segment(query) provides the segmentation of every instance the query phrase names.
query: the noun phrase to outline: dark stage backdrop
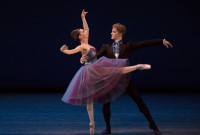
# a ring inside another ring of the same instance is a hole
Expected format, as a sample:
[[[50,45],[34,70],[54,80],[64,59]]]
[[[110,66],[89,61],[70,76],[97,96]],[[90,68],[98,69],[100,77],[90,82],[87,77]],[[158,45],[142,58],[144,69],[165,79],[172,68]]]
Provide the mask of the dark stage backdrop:
[[[146,71],[137,71],[132,73],[132,77],[138,86],[149,87],[168,87],[199,88],[200,66],[200,37],[200,8],[200,4],[199,0],[184,0],[180,1],[170,0],[124,0],[120,1],[116,0],[66,0],[60,1],[58,0],[52,1],[13,0],[0,1],[0,88],[7,88],[21,87],[50,88],[66,87],[78,69],[82,66],[79,61],[81,54],[70,55],[66,55],[60,52],[59,48],[66,43],[70,49],[75,47],[78,43],[71,39],[70,33],[73,29],[83,27],[80,16],[82,9],[88,10],[87,19],[90,29],[90,38],[89,43],[99,49],[103,43],[112,43],[110,36],[112,24],[119,22],[126,25],[127,31],[124,41],[128,41],[132,40],[137,41],[150,39],[165,38],[173,44],[174,49],[167,49],[163,46],[156,46],[135,51],[131,57],[130,64],[144,63],[148,63],[152,65],[152,70]]]

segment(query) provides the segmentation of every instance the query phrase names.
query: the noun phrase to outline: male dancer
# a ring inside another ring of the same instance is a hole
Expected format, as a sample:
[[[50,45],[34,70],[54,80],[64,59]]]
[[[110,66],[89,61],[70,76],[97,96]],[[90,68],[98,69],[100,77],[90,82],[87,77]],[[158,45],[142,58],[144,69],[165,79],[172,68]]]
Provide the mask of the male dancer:
[[[159,39],[149,40],[137,42],[132,42],[132,41],[126,44],[123,40],[123,38],[126,32],[126,27],[123,25],[119,23],[115,23],[117,24],[113,24],[112,29],[111,35],[111,39],[115,41],[114,42],[112,45],[106,44],[104,44],[98,52],[97,55],[98,58],[102,56],[105,56],[112,59],[116,58],[123,59],[128,59],[132,52],[136,50],[141,48],[153,46],[158,45],[163,45],[167,47],[167,48],[171,48],[173,47],[170,43],[170,42],[164,39]],[[131,79],[127,88],[127,92],[135,102],[137,105],[141,113],[143,113],[149,123],[149,128],[153,130],[155,134],[159,134],[161,133],[158,128],[151,115],[148,108],[144,102],[135,86],[133,84]],[[110,108],[111,102],[110,102],[103,105],[103,112],[104,118],[106,125],[106,129],[101,133],[104,134],[111,134],[111,130],[110,121],[111,113]],[[82,63],[87,61],[87,57],[83,56],[82,55],[81,61]]]

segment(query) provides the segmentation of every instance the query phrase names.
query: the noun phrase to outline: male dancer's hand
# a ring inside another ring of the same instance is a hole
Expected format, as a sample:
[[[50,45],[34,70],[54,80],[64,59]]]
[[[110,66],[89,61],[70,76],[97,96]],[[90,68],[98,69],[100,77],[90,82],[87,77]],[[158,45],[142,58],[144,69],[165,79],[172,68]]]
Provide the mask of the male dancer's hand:
[[[80,60],[80,61],[82,64],[88,60],[88,56],[86,55],[82,55],[81,59]]]
[[[168,41],[165,39],[163,39],[163,45],[167,47],[168,48],[173,48],[172,44]]]

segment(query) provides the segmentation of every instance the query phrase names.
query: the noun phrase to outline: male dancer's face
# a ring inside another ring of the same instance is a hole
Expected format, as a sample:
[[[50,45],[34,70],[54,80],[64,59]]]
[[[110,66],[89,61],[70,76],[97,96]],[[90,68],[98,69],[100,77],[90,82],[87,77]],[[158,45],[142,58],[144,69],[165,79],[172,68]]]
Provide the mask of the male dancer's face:
[[[112,28],[111,37],[112,40],[118,41],[122,39],[122,33],[119,33],[116,28]]]

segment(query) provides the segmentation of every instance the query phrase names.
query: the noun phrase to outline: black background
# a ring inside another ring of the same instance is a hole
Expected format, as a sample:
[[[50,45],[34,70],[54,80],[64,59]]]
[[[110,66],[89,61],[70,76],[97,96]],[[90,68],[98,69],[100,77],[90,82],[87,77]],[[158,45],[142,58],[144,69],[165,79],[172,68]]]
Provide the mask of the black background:
[[[89,12],[86,17],[90,30],[90,36],[89,43],[99,49],[103,43],[112,43],[110,36],[112,24],[119,22],[127,26],[127,32],[124,38],[125,41],[133,40],[138,41],[142,40],[164,38],[170,41],[174,47],[173,49],[167,49],[163,46],[156,46],[135,51],[131,57],[131,64],[144,63],[148,63],[152,65],[152,69],[148,71],[137,71],[132,74],[134,80],[137,85],[143,87],[184,88],[199,89],[200,64],[199,60],[200,56],[200,43],[199,33],[200,23],[200,2],[197,0],[186,1],[188,0],[177,1],[159,0],[125,0],[121,1],[111,0],[91,0],[41,1],[19,0],[0,1],[0,86],[2,91],[8,88],[55,88],[66,87],[78,69],[82,66],[79,61],[81,54],[70,55],[66,55],[60,52],[59,48],[66,43],[70,49],[74,48],[79,43],[71,39],[70,33],[73,29],[82,27],[81,16],[82,8]]]

